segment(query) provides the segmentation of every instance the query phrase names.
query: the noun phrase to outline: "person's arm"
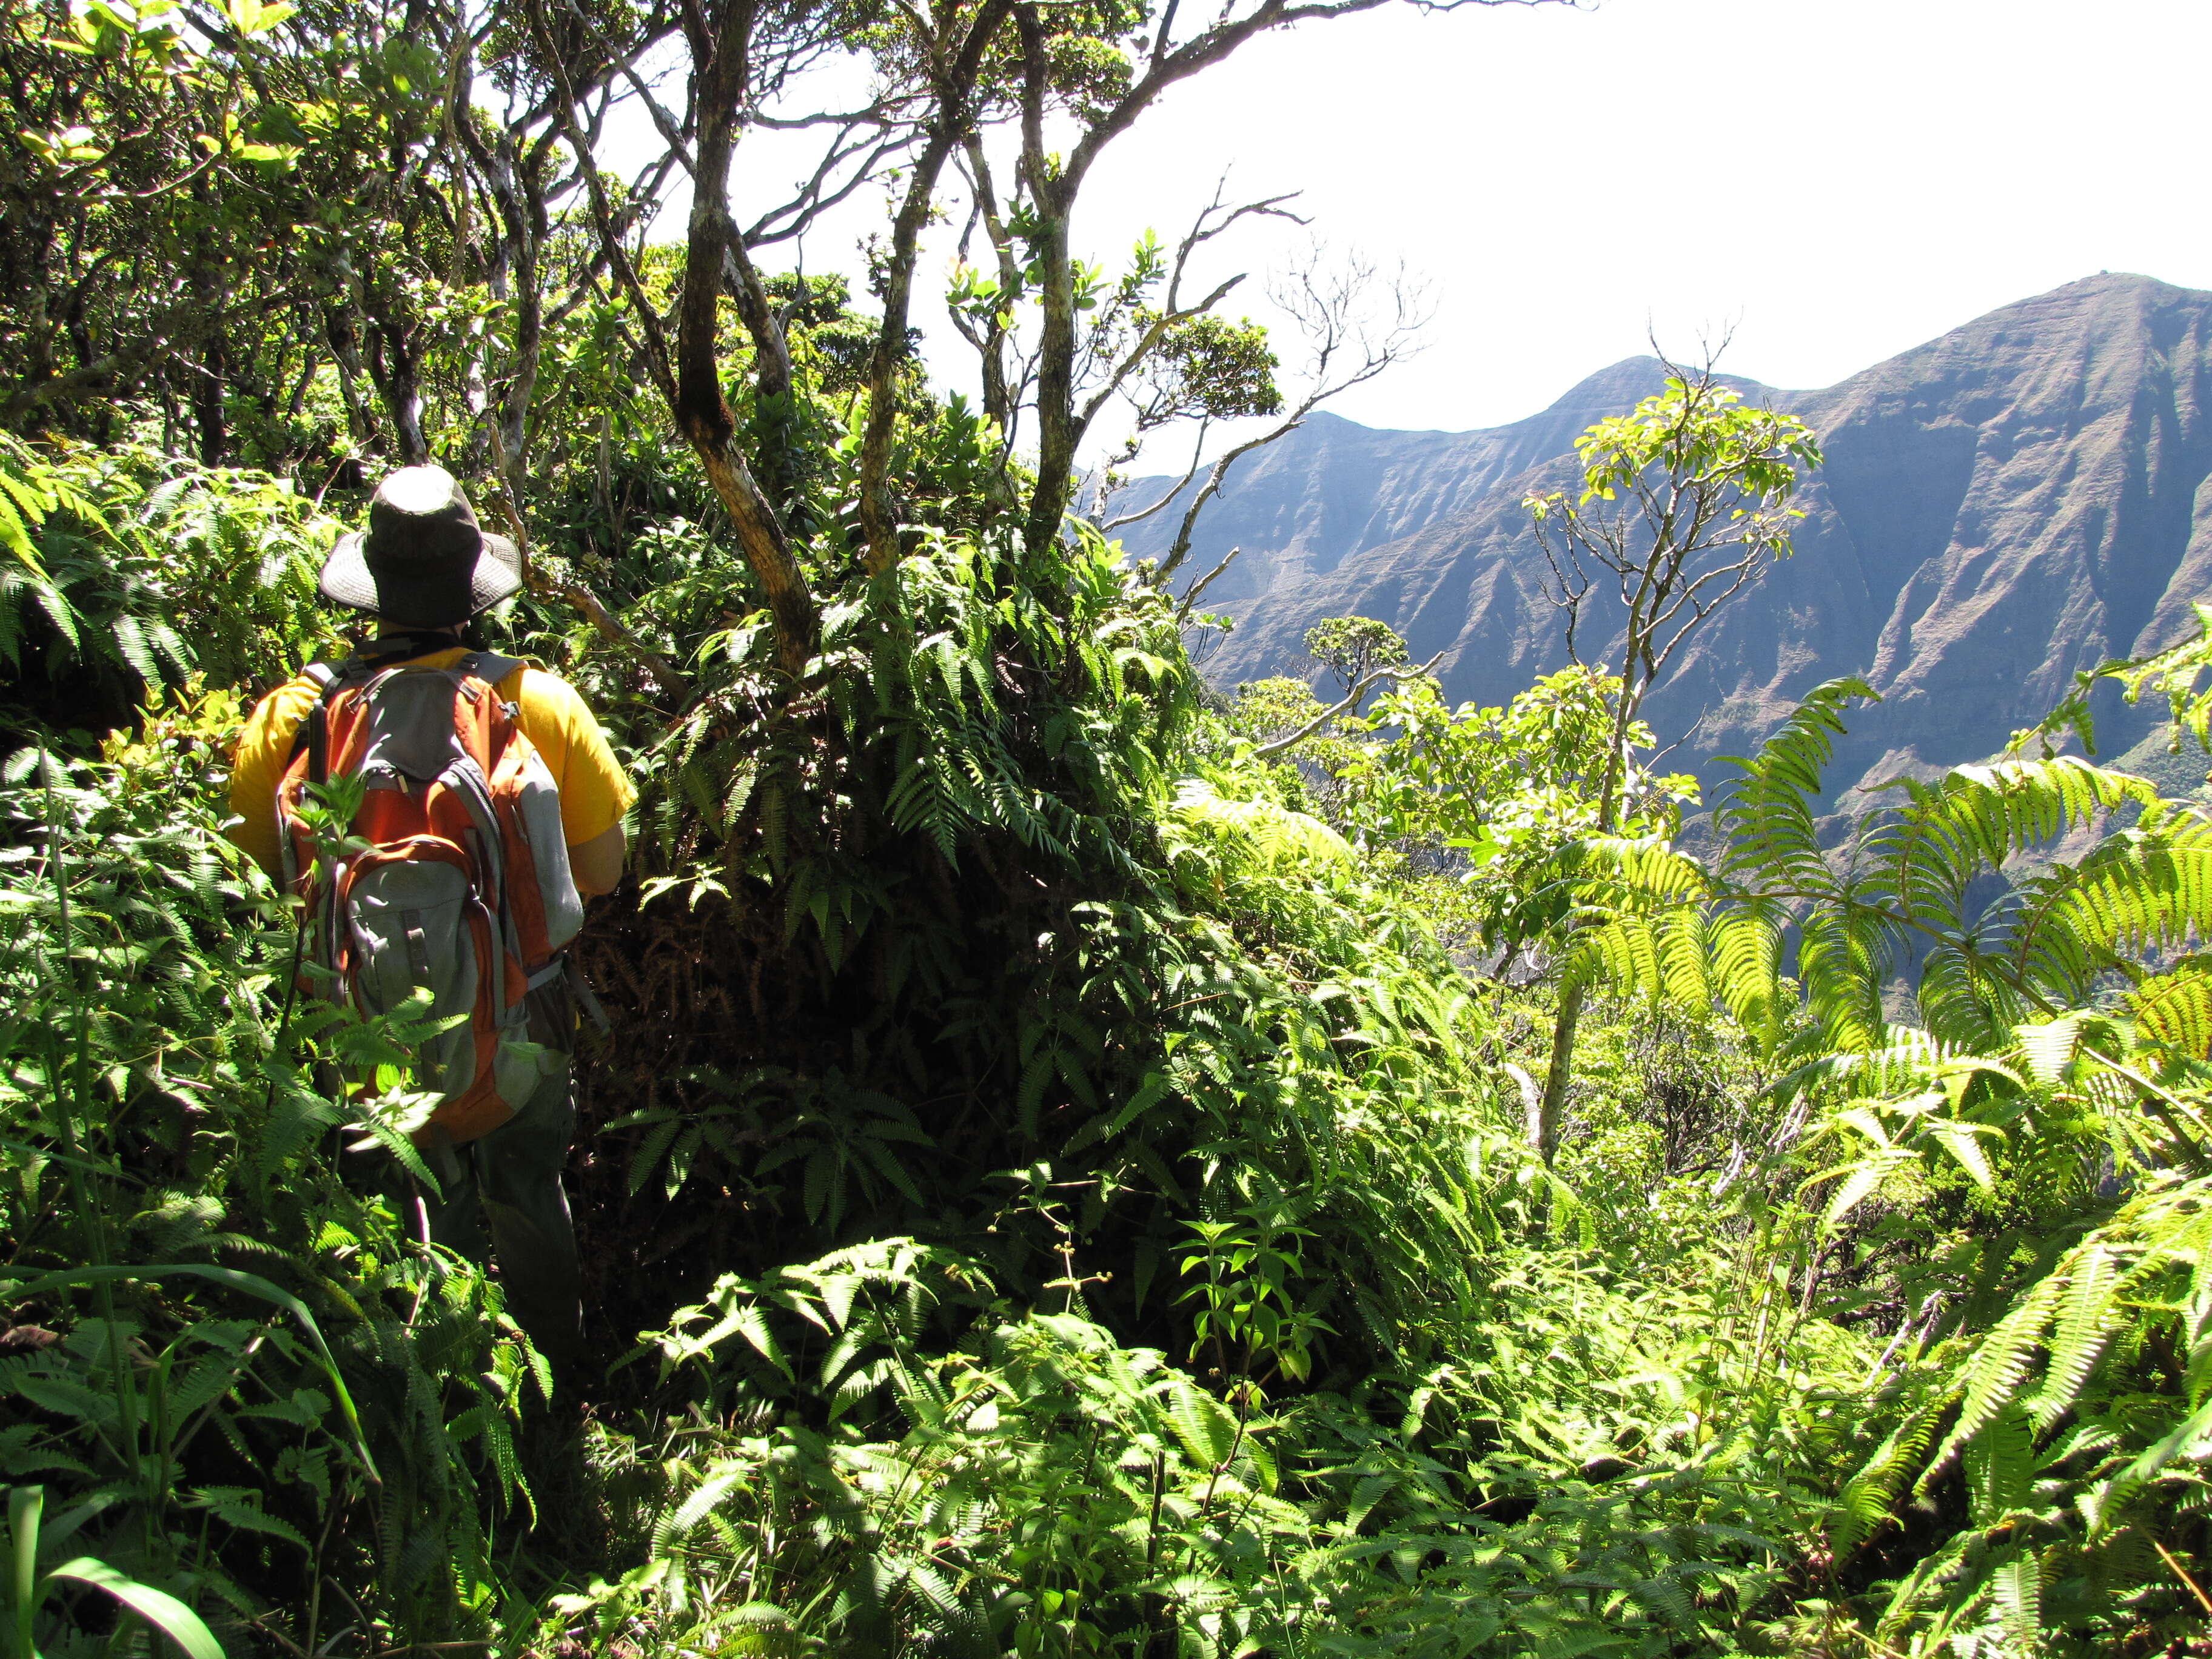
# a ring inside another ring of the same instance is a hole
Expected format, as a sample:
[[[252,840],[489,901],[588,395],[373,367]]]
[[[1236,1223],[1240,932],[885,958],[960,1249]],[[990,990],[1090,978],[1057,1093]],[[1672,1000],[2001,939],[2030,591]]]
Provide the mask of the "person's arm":
[[[635,793],[597,721],[574,688],[550,673],[525,666],[512,683],[502,681],[501,694],[513,696],[520,708],[522,729],[544,757],[557,781],[572,878],[578,891],[587,898],[611,892],[621,880],[626,849],[622,818],[635,799]]]
[[[626,854],[626,842],[622,825],[618,822],[605,832],[584,842],[568,847],[571,872],[576,889],[587,898],[611,892],[620,881]]]
[[[283,834],[276,813],[276,789],[289,763],[292,744],[297,729],[321,693],[314,682],[296,678],[258,702],[239,736],[234,753],[229,794],[232,809],[239,820],[228,832],[231,840],[251,856],[273,880],[281,879]]]

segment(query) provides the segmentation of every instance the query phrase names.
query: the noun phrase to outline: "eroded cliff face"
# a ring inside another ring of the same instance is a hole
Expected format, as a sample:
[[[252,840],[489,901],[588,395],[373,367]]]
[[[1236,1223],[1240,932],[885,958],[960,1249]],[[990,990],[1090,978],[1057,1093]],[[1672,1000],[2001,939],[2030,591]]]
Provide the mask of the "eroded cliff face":
[[[1803,416],[1822,434],[1828,460],[1802,494],[1796,554],[1716,621],[1678,662],[1649,707],[1655,727],[1696,763],[1756,744],[1814,684],[1842,673],[1864,675],[1885,699],[1857,717],[1832,778],[1839,787],[1984,757],[2065,692],[2079,668],[2172,643],[2192,627],[2190,602],[2212,592],[2212,297],[2136,276],[2103,275],[2007,307],[1820,392],[1746,391]],[[1242,544],[1245,570],[1214,588],[1238,624],[1208,665],[1220,683],[1302,669],[1300,635],[1319,617],[1357,612],[1391,621],[1423,658],[1440,649],[1449,695],[1498,702],[1567,659],[1560,617],[1541,592],[1546,565],[1519,502],[1526,493],[1570,483],[1573,436],[1656,386],[1658,365],[1645,358],[1615,365],[1532,421],[1467,434],[1373,433],[1338,420],[1255,457],[1200,535],[1194,569]],[[2104,751],[2115,754],[2140,735],[2150,715],[2112,706]],[[1164,514],[1127,538],[1140,555],[1168,534]]]
[[[1410,536],[1431,525],[1477,513],[1510,481],[1546,461],[1570,453],[1574,439],[1593,422],[1628,410],[1658,383],[1660,366],[1655,359],[1636,357],[1593,374],[1537,416],[1506,426],[1462,433],[1373,429],[1322,411],[1278,443],[1243,459],[1200,521],[1188,579],[1202,575],[1231,547],[1243,550],[1235,565],[1207,591],[1207,603],[1233,607],[1334,572],[1348,557]],[[1180,502],[1115,532],[1134,556],[1158,557],[1171,546],[1179,525]],[[1138,479],[1109,510],[1109,517],[1150,507],[1172,479]]]

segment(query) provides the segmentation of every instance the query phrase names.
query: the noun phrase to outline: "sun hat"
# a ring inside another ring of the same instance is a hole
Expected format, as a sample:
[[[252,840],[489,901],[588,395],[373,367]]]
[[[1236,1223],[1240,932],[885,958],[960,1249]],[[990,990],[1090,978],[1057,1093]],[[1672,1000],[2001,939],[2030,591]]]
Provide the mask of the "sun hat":
[[[381,479],[370,501],[368,530],[341,534],[322,568],[319,582],[322,594],[340,604],[391,620],[430,627],[455,626],[515,592],[522,584],[520,556],[512,540],[482,530],[457,480],[441,467],[427,465],[397,469]]]

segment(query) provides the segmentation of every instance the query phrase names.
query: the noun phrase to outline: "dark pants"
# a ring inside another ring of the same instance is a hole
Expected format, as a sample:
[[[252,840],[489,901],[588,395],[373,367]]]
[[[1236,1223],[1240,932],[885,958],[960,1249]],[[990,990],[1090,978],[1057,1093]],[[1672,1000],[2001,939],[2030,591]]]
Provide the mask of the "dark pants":
[[[547,1074],[526,1105],[509,1121],[465,1146],[441,1145],[423,1155],[443,1190],[442,1197],[406,1177],[425,1206],[431,1240],[480,1265],[495,1261],[507,1312],[559,1373],[581,1357],[581,1316],[579,1253],[562,1176],[576,1124],[569,1057],[574,1017],[565,993],[532,1009],[532,1039],[548,1046]]]

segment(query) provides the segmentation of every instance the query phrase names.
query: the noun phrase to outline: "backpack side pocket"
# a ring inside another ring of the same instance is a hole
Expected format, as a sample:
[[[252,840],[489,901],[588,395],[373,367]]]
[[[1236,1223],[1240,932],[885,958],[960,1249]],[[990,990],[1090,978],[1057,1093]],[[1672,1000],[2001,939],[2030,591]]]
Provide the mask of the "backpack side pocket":
[[[429,1018],[439,1020],[477,1014],[481,979],[476,931],[471,925],[473,906],[466,870],[458,863],[418,854],[365,859],[349,880],[344,901],[351,985],[363,1013],[391,1013],[419,989],[430,993]],[[416,1088],[441,1094],[458,1094],[469,1089],[478,1075],[477,1038],[471,1017],[428,1039],[418,1056]]]
[[[526,959],[533,969],[574,940],[584,921],[584,902],[574,884],[560,810],[558,787],[538,750],[518,731],[500,762],[491,791],[500,807],[510,879],[509,908],[520,928]]]

